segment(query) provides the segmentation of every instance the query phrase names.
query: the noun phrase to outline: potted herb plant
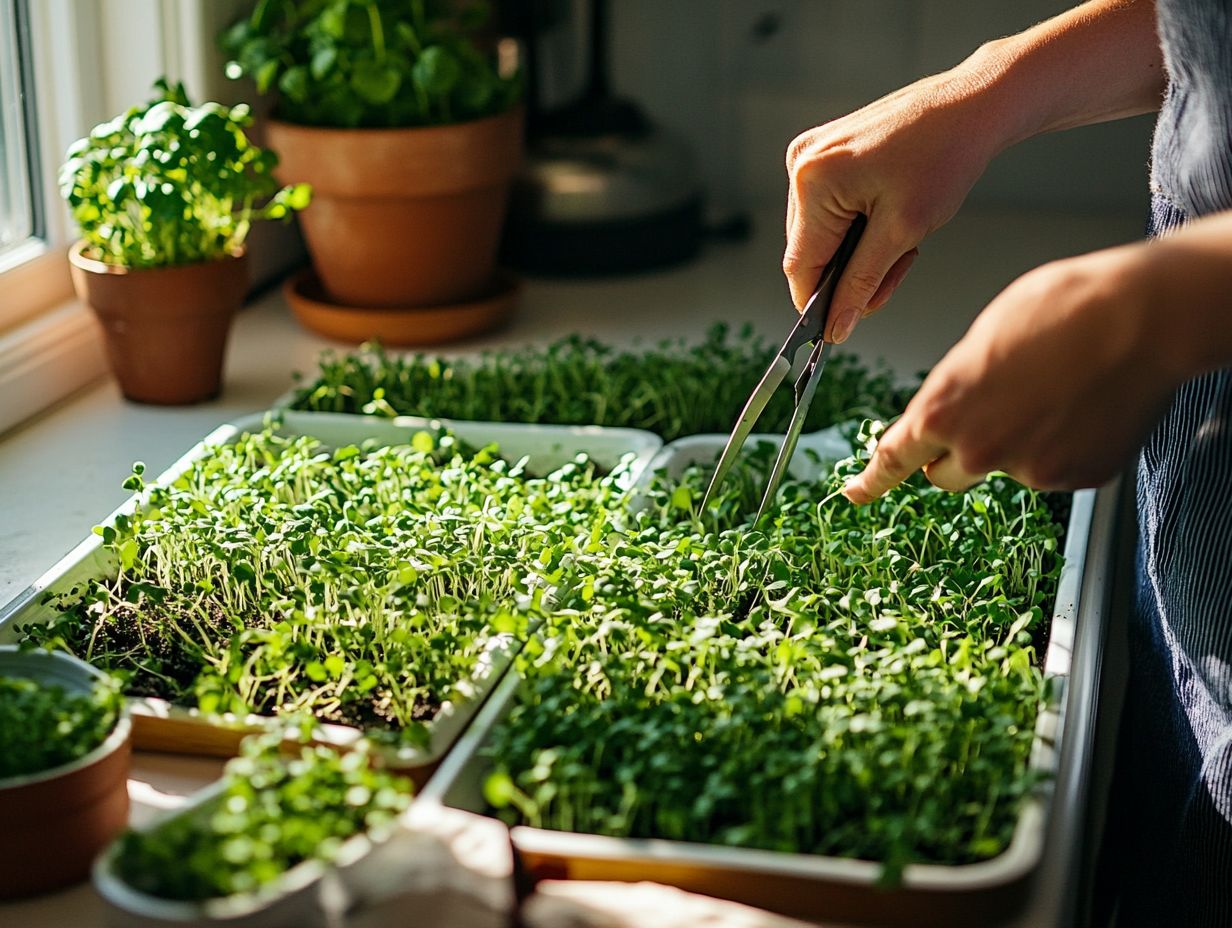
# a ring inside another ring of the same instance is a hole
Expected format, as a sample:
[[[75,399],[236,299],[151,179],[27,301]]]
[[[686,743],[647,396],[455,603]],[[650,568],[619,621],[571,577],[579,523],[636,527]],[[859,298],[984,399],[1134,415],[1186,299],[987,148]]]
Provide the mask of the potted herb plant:
[[[79,297],[95,311],[103,326],[111,366],[126,398],[155,404],[187,404],[217,395],[229,326],[248,286],[244,243],[253,220],[280,219],[308,204],[312,192],[306,184],[278,189],[272,174],[277,156],[249,142],[244,130],[251,122],[248,106],[190,105],[183,87],[158,81],[156,98],[100,125],[69,149],[59,183],[83,237],[70,251],[73,280]]]
[[[125,826],[128,812],[127,781],[131,728],[117,684],[105,674],[64,653],[0,646],[0,815],[0,899],[31,895],[68,885],[84,878],[96,853]]]
[[[277,176],[287,182],[310,182],[317,199],[300,218],[326,303],[358,309],[450,307],[470,304],[493,293],[497,250],[510,182],[518,167],[522,146],[521,86],[516,76],[502,76],[490,56],[479,50],[468,37],[473,17],[453,15],[448,4],[426,0],[260,0],[251,14],[222,35],[229,77],[251,76],[259,92],[277,93],[267,139],[282,157]]]

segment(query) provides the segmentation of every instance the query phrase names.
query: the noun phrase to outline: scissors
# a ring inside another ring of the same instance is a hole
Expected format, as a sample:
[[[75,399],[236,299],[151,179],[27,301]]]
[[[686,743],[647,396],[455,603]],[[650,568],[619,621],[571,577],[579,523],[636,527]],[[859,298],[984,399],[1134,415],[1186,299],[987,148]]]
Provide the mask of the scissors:
[[[853,253],[867,223],[864,214],[857,214],[839,247],[824,269],[818,284],[783,345],[749,398],[733,429],[720,457],[702,504],[703,511],[729,471],[774,392],[791,371],[798,351],[805,345],[811,345],[811,352],[794,385],[795,408],[768,481],[757,515],[758,522],[775,501],[778,488],[794,453],[809,409],[833,345],[822,337],[836,284]]]

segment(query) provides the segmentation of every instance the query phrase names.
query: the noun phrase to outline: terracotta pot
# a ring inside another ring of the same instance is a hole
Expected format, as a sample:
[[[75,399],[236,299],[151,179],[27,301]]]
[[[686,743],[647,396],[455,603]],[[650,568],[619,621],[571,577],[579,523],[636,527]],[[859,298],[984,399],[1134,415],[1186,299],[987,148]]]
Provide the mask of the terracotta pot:
[[[70,251],[72,278],[79,298],[93,309],[103,326],[110,364],[124,395],[133,401],[164,405],[190,404],[215,397],[220,391],[223,360],[231,321],[248,288],[247,256],[241,254],[210,262],[157,268],[133,269],[106,264],[83,255],[84,243],[78,242]]]
[[[317,273],[329,297],[340,304],[370,307],[423,307],[466,302],[480,297],[491,285],[511,180],[519,167],[522,149],[522,111],[518,109],[499,115],[456,125],[395,129],[342,129],[307,127],[272,121],[267,128],[267,141],[282,159],[275,173],[282,184],[306,182],[313,186],[313,201],[299,216]]]
[[[44,893],[85,879],[95,857],[127,824],[129,805],[127,781],[131,751],[131,722],[125,714],[102,744],[76,761],[34,774],[0,779],[0,900]],[[22,652],[8,646],[0,650],[0,674],[30,678],[77,692],[87,691],[101,673],[78,660],[62,653]]]

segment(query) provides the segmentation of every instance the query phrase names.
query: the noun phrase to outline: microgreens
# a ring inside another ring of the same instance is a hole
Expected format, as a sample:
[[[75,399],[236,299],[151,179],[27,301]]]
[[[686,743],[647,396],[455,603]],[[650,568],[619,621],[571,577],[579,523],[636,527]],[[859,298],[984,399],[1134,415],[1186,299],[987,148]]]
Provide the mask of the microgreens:
[[[726,326],[716,324],[699,345],[665,341],[653,349],[621,350],[576,335],[545,347],[486,353],[475,359],[391,355],[374,345],[343,356],[323,355],[318,379],[298,390],[292,408],[305,410],[535,423],[590,424],[648,429],[668,440],[691,434],[729,431],[733,417],[757,383],[773,351],[747,327],[732,339]],[[817,393],[805,429],[814,430],[866,416],[883,417],[900,411],[909,391],[897,388],[886,369],[869,370],[851,355],[838,355],[827,366],[825,390]],[[792,413],[790,390],[776,393],[758,426],[769,431],[783,431]]]
[[[310,714],[416,739],[442,699],[471,674],[484,647],[500,632],[524,639],[517,700],[489,746],[495,767],[485,792],[504,818],[550,828],[866,858],[882,861],[891,880],[908,861],[960,863],[993,857],[1008,845],[1023,801],[1039,781],[1028,765],[1036,713],[1045,688],[1036,653],[1059,573],[1058,528],[1046,498],[999,475],[962,496],[938,491],[917,477],[869,506],[852,507],[835,492],[866,457],[876,426],[855,435],[857,453],[817,481],[786,480],[773,513],[750,523],[774,450],[769,444],[751,449],[704,512],[700,507],[707,474],[695,467],[677,481],[658,476],[638,508],[583,458],[540,478],[500,459],[496,448],[466,449],[447,434],[418,433],[408,446],[323,448],[315,439],[263,432],[211,450],[169,486],[152,488],[141,508],[100,531],[119,562],[119,574],[63,600],[60,618],[24,634],[130,673],[134,689],[211,709]],[[139,469],[128,485],[143,489]]]
[[[144,832],[127,831],[120,839],[115,865],[118,874],[135,889],[151,895],[174,900],[202,900],[258,891],[295,865],[310,859],[332,861],[347,838],[389,826],[410,801],[410,781],[370,767],[363,749],[341,755],[322,747],[305,747],[291,759],[280,754],[275,740],[247,739],[241,756],[228,763],[219,795],[198,808]]]
[[[748,522],[774,449],[764,445],[747,458],[707,512],[698,511],[707,474],[693,468],[678,484],[660,481],[630,531],[604,533],[601,556],[578,561],[571,589],[557,591],[558,608],[519,664],[525,682],[489,749],[496,766],[485,793],[506,819],[552,829],[674,839],[881,860],[891,878],[908,861],[959,863],[993,856],[1008,844],[1023,799],[1036,781],[1027,764],[1043,682],[1032,639],[1056,586],[1058,529],[1038,495],[1000,477],[966,495],[945,494],[916,479],[867,508],[828,498],[858,463],[841,462],[826,481],[784,483],[779,509],[756,526]]]
[[[37,773],[75,761],[98,747],[115,728],[123,704],[118,687],[112,680],[100,681],[88,692],[69,692],[58,686],[42,684],[34,680],[20,677],[0,676],[0,779]]]
[[[425,743],[425,722],[470,679],[497,634],[522,632],[527,619],[518,597],[535,598],[550,565],[592,518],[618,498],[617,473],[601,477],[583,456],[542,478],[498,458],[495,448],[465,450],[449,435],[416,434],[410,445],[326,450],[312,437],[282,438],[268,430],[210,450],[169,486],[153,487],[144,506],[98,531],[119,562],[118,573],[60,600],[61,614],[47,625],[22,628],[28,637],[63,647],[96,665],[129,672],[131,693],[160,696],[210,712],[309,713],[322,720],[387,731],[407,743]],[[139,467],[126,486],[142,488]]]

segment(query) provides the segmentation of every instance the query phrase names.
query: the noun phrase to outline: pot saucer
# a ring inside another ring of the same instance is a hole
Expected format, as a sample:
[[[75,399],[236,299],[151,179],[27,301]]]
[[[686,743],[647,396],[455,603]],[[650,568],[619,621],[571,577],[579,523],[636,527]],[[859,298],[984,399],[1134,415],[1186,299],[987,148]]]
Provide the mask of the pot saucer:
[[[287,279],[283,286],[283,294],[299,322],[307,329],[334,340],[357,343],[376,339],[386,346],[422,346],[454,341],[485,332],[505,322],[512,312],[520,291],[519,279],[509,272],[498,271],[485,294],[474,300],[459,303],[425,307],[354,307],[331,302],[325,293],[314,270],[306,268]]]

